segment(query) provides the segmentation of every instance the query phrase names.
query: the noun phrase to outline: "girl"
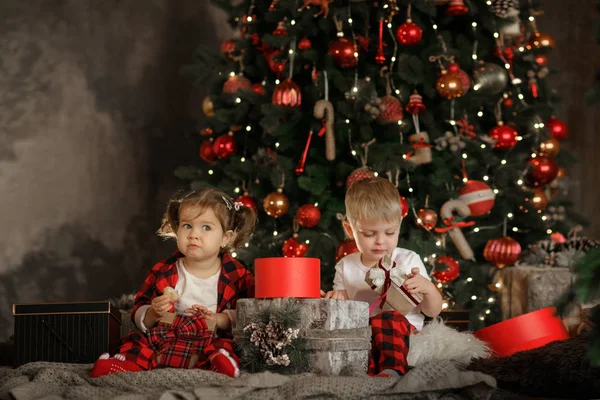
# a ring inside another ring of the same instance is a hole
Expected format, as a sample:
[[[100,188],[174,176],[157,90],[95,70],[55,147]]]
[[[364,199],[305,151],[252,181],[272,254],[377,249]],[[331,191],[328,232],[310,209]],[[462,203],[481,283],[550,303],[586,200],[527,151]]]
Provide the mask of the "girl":
[[[92,378],[116,372],[148,370],[160,367],[198,368],[209,369],[234,377],[239,376],[239,364],[234,352],[231,336],[231,327],[235,320],[236,301],[241,298],[254,296],[254,281],[248,270],[228,253],[248,240],[255,228],[256,216],[252,209],[243,206],[221,191],[213,188],[207,188],[191,193],[181,199],[169,201],[158,235],[176,238],[178,250],[170,257],[157,263],[148,274],[136,296],[132,319],[141,332],[134,332],[124,338],[115,356],[111,358],[105,352],[96,362],[91,372]],[[216,324],[216,334],[211,334]]]

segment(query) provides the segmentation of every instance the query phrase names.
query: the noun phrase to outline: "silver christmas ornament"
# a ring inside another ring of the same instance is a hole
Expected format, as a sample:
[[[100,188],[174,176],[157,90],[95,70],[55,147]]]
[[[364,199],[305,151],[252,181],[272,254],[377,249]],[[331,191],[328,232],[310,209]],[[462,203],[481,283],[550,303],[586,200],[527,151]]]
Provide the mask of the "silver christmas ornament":
[[[503,91],[506,87],[508,83],[508,75],[505,69],[497,64],[480,62],[473,74],[473,90],[479,93],[490,94],[497,94]]]

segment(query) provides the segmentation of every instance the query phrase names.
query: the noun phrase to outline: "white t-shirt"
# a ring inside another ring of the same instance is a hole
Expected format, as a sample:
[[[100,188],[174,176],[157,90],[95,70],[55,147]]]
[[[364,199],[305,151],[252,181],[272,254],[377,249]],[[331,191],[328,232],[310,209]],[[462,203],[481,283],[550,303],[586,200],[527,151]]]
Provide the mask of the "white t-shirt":
[[[178,292],[180,297],[175,303],[175,312],[183,315],[185,310],[196,304],[206,306],[211,312],[216,312],[217,308],[218,294],[218,282],[220,274],[220,269],[213,276],[203,279],[194,276],[187,271],[183,263],[183,258],[179,258],[176,262],[178,276],[178,280],[174,289]],[[147,311],[151,305],[144,305],[137,310],[135,317],[136,324],[143,332],[147,332],[147,328],[143,323]]]
[[[364,301],[372,305],[380,296],[374,291],[370,287],[365,281],[365,277],[371,266],[367,267],[361,261],[361,253],[357,252],[346,256],[340,260],[336,266],[336,271],[334,279],[334,290],[346,290],[348,294],[349,299],[359,301]],[[391,254],[391,259],[396,262],[396,268],[400,268],[403,273],[409,274],[412,268],[418,267],[421,275],[430,280],[431,280],[419,255],[413,251],[396,247]],[[406,315],[407,320],[418,330],[422,330],[424,323],[424,316],[421,312],[421,306],[419,305]],[[392,309],[387,302],[382,310],[378,305],[373,311],[371,316],[375,315],[384,310],[390,310]]]

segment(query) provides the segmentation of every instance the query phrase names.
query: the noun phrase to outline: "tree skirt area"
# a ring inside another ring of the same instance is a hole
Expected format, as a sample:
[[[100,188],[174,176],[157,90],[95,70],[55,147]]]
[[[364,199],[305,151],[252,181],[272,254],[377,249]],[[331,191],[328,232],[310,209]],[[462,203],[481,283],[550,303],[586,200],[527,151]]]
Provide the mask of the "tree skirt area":
[[[0,370],[0,399],[42,399],[47,400],[70,399],[78,400],[103,399],[138,400],[145,399],[177,400],[238,399],[312,399],[327,398],[350,399],[466,399],[489,400],[496,387],[494,377],[478,372],[466,371],[455,361],[427,363],[410,370],[406,375],[396,378],[377,378],[365,376],[321,376],[306,374],[288,376],[267,372],[252,374],[243,374],[241,378],[234,379],[212,372],[203,370],[163,369],[133,373],[120,373],[90,379],[91,364],[69,364],[42,362],[28,363],[16,369],[5,368]]]

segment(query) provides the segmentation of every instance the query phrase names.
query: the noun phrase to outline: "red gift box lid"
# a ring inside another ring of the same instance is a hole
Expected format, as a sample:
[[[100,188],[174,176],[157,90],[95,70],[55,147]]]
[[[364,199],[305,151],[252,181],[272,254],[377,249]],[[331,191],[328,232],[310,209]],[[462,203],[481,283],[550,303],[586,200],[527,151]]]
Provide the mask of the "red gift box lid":
[[[300,257],[274,257],[270,258],[257,258],[254,263],[255,285],[255,298],[281,298],[285,297],[306,298],[320,298],[320,259],[316,258]]]

